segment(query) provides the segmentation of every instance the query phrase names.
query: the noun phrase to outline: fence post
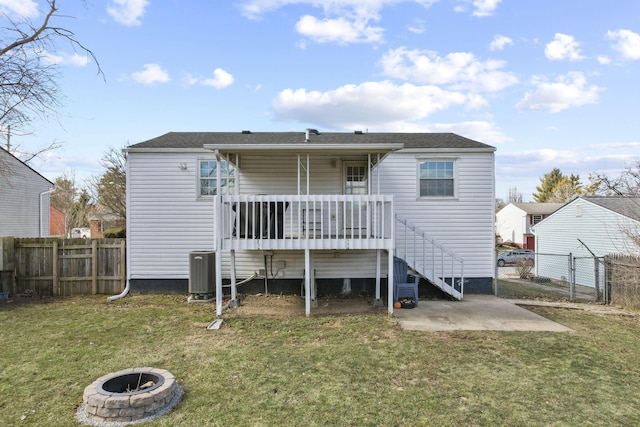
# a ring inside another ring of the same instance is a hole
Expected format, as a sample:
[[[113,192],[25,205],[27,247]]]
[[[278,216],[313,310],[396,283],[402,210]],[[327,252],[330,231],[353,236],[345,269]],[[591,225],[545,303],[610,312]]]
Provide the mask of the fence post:
[[[126,285],[126,279],[127,275],[126,270],[126,240],[123,239],[120,244],[120,255],[121,277],[121,292],[125,289]]]
[[[574,271],[575,273],[574,264],[575,260],[574,259],[572,253],[569,253],[568,261],[569,273],[568,278],[569,276],[569,298],[572,302],[575,298],[575,278]]]
[[[92,295],[96,295],[98,290],[97,287],[97,279],[98,273],[97,268],[98,262],[97,240],[93,238],[91,246],[91,266],[92,272],[91,276],[92,284]]]
[[[59,280],[58,271],[58,241],[56,238],[52,243],[52,270],[53,292],[54,296],[60,296]]]
[[[0,272],[4,271],[5,274],[0,278],[1,281],[3,276],[8,283],[3,283],[0,291],[6,290],[12,294],[16,294],[15,267],[15,237],[5,237],[0,239]]]
[[[594,281],[596,296],[596,302],[601,300],[600,284],[599,269],[599,264],[598,259],[595,257],[593,258],[594,262]]]

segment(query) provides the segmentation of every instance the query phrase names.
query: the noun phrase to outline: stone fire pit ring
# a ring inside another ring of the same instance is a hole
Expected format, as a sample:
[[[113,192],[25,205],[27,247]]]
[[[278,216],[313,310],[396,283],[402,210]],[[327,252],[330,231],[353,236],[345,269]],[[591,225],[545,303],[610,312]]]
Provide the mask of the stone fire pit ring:
[[[82,423],[100,426],[115,426],[147,421],[169,412],[180,400],[183,390],[177,383],[174,376],[168,370],[146,367],[131,368],[108,374],[99,378],[85,388],[83,395],[83,402],[78,409],[77,417]]]

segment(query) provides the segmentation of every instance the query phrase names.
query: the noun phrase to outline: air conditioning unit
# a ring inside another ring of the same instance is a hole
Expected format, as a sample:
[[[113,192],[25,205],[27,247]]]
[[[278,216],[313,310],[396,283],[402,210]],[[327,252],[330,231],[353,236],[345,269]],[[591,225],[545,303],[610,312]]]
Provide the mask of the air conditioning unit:
[[[191,295],[190,298],[192,299],[205,301],[213,298],[215,291],[215,252],[209,251],[194,251],[189,253],[189,274],[188,291]]]

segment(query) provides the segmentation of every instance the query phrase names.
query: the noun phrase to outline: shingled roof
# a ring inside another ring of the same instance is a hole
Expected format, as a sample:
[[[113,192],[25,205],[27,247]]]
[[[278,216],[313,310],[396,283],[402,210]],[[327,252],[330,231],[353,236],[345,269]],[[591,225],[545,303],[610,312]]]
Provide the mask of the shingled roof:
[[[201,148],[205,145],[243,145],[247,144],[264,145],[281,145],[310,144],[337,145],[341,146],[352,144],[402,144],[404,148],[461,149],[496,150],[492,146],[451,133],[335,133],[311,133],[307,142],[305,132],[244,132],[170,132],[158,137],[132,145],[128,149],[190,149]]]

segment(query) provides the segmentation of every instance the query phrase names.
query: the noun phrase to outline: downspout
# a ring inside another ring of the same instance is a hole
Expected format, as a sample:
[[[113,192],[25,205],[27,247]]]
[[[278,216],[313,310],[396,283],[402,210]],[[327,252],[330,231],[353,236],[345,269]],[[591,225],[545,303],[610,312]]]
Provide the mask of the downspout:
[[[44,234],[44,223],[43,219],[45,214],[43,214],[43,197],[45,194],[49,194],[53,192],[56,188],[51,188],[48,190],[44,191],[40,193],[39,203],[40,219],[40,237],[45,237]],[[49,211],[47,211],[46,215],[49,215]]]
[[[130,170],[128,156],[126,156],[126,151],[123,149],[126,159],[126,170],[125,174],[126,180],[125,193],[127,215],[126,216],[126,248],[130,248],[130,215],[128,214],[130,211],[130,184],[129,180],[130,174]],[[127,276],[124,290],[119,294],[111,296],[107,298],[107,302],[111,302],[124,297],[129,293],[130,287],[131,270],[130,267],[130,255],[126,253],[126,262],[125,260]]]

